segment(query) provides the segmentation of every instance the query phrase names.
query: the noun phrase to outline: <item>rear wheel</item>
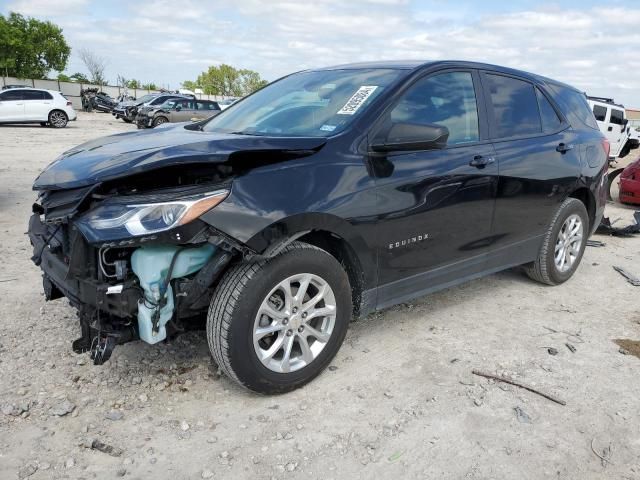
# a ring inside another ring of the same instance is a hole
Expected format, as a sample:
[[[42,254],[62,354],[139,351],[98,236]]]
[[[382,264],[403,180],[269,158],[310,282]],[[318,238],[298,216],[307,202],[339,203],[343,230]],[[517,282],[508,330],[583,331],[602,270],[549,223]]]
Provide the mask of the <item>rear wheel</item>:
[[[345,337],[352,311],[351,290],[346,272],[335,258],[326,252],[308,244],[294,242],[275,257],[261,262],[244,263],[232,268],[224,276],[212,298],[207,321],[207,335],[210,349],[215,361],[224,373],[244,387],[260,393],[280,393],[295,389],[310,381],[324,369],[336,354]]]
[[[589,230],[589,220],[585,206],[580,200],[573,198],[567,198],[561,205],[554,217],[544,237],[542,248],[536,261],[525,266],[526,272],[531,279],[550,285],[557,285],[564,282],[570,278],[578,267],[583,255]]]
[[[124,122],[128,123],[132,123],[133,121],[134,120],[124,117],[120,117],[122,118]]]
[[[155,127],[159,125],[161,125],[168,122],[168,120],[166,117],[160,116],[153,120],[153,127]]]
[[[68,120],[66,113],[60,110],[55,110],[49,113],[49,125],[55,128],[63,128],[67,126]]]

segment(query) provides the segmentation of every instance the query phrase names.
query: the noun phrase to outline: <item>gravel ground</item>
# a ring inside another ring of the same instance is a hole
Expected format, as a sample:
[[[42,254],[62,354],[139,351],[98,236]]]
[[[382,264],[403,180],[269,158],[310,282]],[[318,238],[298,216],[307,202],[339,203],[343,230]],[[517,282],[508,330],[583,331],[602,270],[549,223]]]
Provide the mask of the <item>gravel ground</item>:
[[[613,339],[640,340],[639,287],[633,287],[611,268],[617,264],[640,276],[640,238],[596,237],[607,244],[604,248],[588,247],[575,278],[557,288],[535,284],[517,270],[506,271],[381,312],[354,323],[332,367],[305,388],[286,395],[267,397],[241,390],[218,373],[209,356],[204,333],[193,332],[156,347],[136,342],[117,348],[110,362],[97,368],[86,357],[73,354],[69,343],[80,334],[74,312],[64,300],[44,303],[39,270],[30,261],[30,245],[24,234],[34,196],[30,186],[37,173],[62,151],[85,140],[134,128],[105,114],[80,114],[78,121],[61,131],[34,126],[0,127],[0,394],[0,479],[194,478],[397,478],[640,479],[639,357],[622,353]],[[472,375],[473,368],[506,375],[564,399],[565,407],[527,391]],[[606,213],[623,225],[631,222],[633,209],[611,204]]]

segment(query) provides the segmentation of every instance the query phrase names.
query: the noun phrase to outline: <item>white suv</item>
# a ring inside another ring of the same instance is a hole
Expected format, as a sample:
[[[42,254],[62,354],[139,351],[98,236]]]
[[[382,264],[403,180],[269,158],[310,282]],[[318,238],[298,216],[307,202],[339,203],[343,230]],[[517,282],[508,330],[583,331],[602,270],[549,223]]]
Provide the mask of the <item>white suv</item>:
[[[625,157],[634,146],[635,135],[630,135],[631,129],[628,125],[628,121],[626,117],[625,107],[615,103],[613,99],[597,97],[588,97],[588,101],[592,109],[601,132],[606,136],[610,143],[610,157],[614,158]]]
[[[43,126],[49,125],[55,128],[64,128],[68,122],[76,120],[77,115],[71,103],[61,93],[56,91],[31,88],[13,88],[0,92],[0,123],[39,123]]]

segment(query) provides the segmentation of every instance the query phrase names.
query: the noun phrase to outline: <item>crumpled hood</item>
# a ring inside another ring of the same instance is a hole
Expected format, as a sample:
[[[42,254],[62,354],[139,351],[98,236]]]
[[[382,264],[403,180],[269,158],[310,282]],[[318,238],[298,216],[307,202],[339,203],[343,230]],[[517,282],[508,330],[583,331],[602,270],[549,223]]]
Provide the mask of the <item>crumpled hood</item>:
[[[306,137],[274,137],[241,135],[204,132],[185,128],[189,123],[180,123],[152,130],[128,132],[100,138],[75,147],[65,152],[41,172],[33,184],[33,190],[56,190],[82,187],[163,167],[181,164],[223,163],[229,160],[232,154],[245,151],[283,152],[312,151],[317,150],[325,144],[326,138]]]

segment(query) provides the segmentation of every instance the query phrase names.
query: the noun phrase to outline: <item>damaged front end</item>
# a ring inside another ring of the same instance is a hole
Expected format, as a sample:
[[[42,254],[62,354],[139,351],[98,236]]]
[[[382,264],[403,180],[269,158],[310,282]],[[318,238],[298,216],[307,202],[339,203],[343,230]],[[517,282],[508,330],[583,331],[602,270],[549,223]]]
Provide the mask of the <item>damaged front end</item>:
[[[154,344],[185,328],[185,322],[201,316],[207,309],[215,281],[239,250],[228,239],[197,218],[225,199],[229,192],[229,186],[206,187],[196,186],[157,189],[141,194],[135,191],[125,192],[98,184],[93,186],[60,191],[50,190],[41,191],[29,222],[29,235],[33,248],[33,262],[43,270],[43,286],[47,301],[65,296],[78,311],[82,336],[73,342],[73,350],[77,353],[90,351],[94,364],[101,364],[108,360],[115,346],[137,339]]]
[[[34,204],[28,232],[33,248],[33,262],[42,268],[45,294],[48,301],[65,296],[79,312],[82,335],[73,345],[75,352],[90,351],[95,363],[100,364],[108,359],[115,345],[139,338],[149,343],[156,343],[185,328],[187,320],[199,317],[207,310],[216,281],[232,260],[250,257],[256,253],[227,234],[230,225],[212,225],[200,218],[226,199],[232,189],[232,181],[256,168],[313,154],[325,143],[323,138],[296,139],[203,133],[198,124],[176,125],[162,130],[120,134],[91,141],[67,151],[45,169],[32,185],[38,193],[38,203]]]

